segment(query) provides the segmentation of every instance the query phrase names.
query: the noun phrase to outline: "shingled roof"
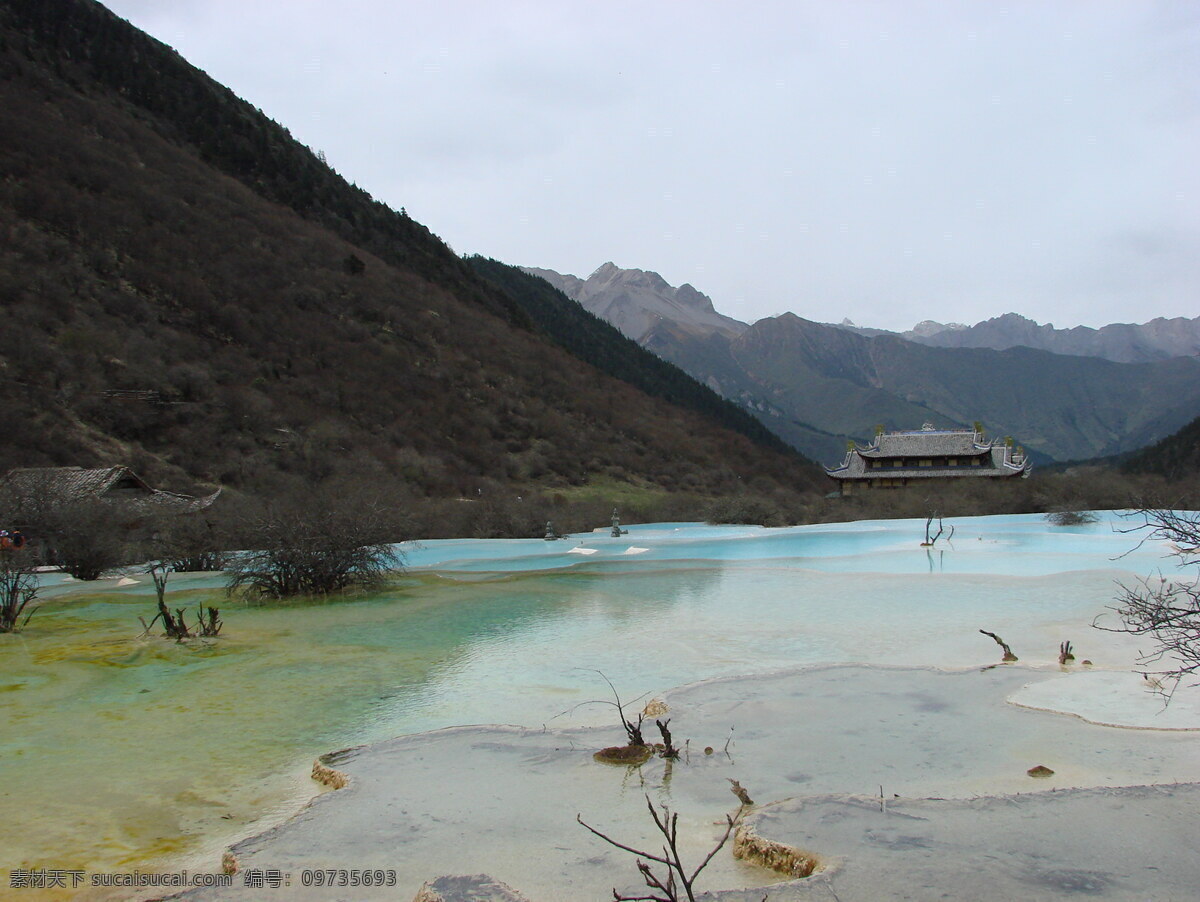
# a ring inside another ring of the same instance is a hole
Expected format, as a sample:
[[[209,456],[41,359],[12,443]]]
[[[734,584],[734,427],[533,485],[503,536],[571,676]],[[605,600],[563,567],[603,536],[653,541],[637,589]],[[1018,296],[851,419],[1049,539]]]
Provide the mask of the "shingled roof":
[[[211,505],[220,494],[220,490],[200,498],[154,489],[128,467],[113,467],[88,469],[79,467],[21,468],[9,471],[0,481],[0,490],[21,496],[49,498],[59,503],[71,503],[88,500],[102,500],[125,503],[137,508],[167,512],[186,513],[201,510]]]
[[[879,433],[870,446],[861,447],[856,444],[847,453],[842,465],[825,468],[827,475],[836,480],[877,479],[884,478],[927,479],[1022,476],[1030,471],[1030,462],[1024,454],[1005,443],[984,440],[981,434],[973,430],[938,430],[928,426],[920,430]],[[955,459],[955,465],[920,465],[920,460]],[[900,465],[871,468],[867,462],[887,460]],[[964,465],[957,461],[970,461],[977,458],[981,463]]]
[[[993,448],[993,443],[979,441],[980,436],[972,431],[921,430],[923,431],[883,433],[877,436],[873,445],[859,450],[860,455],[869,458],[919,457],[942,456],[967,457],[986,454]]]

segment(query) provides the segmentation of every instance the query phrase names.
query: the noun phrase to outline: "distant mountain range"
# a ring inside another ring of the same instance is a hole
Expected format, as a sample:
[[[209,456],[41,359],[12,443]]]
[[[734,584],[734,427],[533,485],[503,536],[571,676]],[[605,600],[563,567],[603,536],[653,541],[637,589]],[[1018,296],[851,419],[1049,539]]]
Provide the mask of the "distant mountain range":
[[[904,333],[890,333],[883,330],[860,328],[845,320],[840,326],[867,335],[895,334],[907,340],[938,347],[985,348],[1000,350],[1016,347],[1027,347],[1059,354],[1100,358],[1123,363],[1147,363],[1176,357],[1200,355],[1200,318],[1157,318],[1143,324],[1110,324],[1097,329],[1083,326],[1057,330],[1052,324],[1040,324],[1016,313],[1008,313],[971,326],[925,321]]]
[[[943,427],[983,421],[992,434],[1010,434],[1029,449],[1035,461],[1089,458],[1124,452],[1156,442],[1194,419],[1200,405],[1200,320],[1156,320],[1144,325],[1058,330],[1012,314],[973,326],[925,322],[906,333],[815,323],[788,313],[746,325],[716,312],[710,299],[689,285],[673,288],[654,272],[620,269],[609,262],[586,280],[542,270],[531,270],[656,353],[673,362],[726,397],[737,400],[783,438],[809,456],[829,463],[841,456],[847,438],[865,440],[879,423],[895,428],[915,428],[928,421]]]

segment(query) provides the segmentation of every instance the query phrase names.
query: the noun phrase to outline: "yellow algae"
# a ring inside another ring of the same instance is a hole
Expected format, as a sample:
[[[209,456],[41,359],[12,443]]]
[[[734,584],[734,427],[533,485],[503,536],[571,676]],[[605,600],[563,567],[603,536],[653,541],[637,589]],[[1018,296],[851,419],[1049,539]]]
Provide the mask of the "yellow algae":
[[[757,834],[753,825],[743,823],[738,825],[735,831],[733,847],[733,856],[737,859],[751,862],[792,878],[806,878],[821,869],[821,862],[818,856],[793,846],[765,838]]]
[[[323,764],[321,759],[317,759],[313,764],[311,775],[312,779],[334,790],[344,789],[348,784],[350,779],[346,773]]]
[[[154,635],[143,637],[138,615],[149,618],[154,599],[143,595],[82,595],[53,600],[23,635],[0,644],[0,672],[8,674],[0,701],[0,722],[22,726],[0,736],[1,822],[22,822],[23,831],[6,842],[7,866],[115,868],[164,866],[265,819],[279,819],[295,809],[311,791],[292,780],[302,763],[335,748],[403,732],[414,712],[438,710],[421,692],[433,673],[450,673],[475,629],[492,629],[512,616],[497,604],[509,596],[529,605],[519,579],[500,587],[441,583],[439,598],[413,599],[409,591],[310,604],[250,607],[220,602],[228,633],[211,642],[178,644]],[[458,605],[450,627],[435,622],[449,606]],[[553,600],[536,603],[530,617]]]

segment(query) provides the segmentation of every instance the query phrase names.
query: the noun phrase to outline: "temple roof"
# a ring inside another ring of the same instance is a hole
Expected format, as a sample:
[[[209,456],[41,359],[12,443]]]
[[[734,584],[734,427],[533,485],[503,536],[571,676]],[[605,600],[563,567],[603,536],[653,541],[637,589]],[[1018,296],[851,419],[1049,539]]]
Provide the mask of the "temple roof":
[[[877,434],[871,445],[864,448],[856,445],[848,451],[842,465],[826,468],[827,475],[835,479],[860,479],[897,477],[908,478],[946,478],[1018,476],[1030,471],[1029,458],[1008,445],[984,440],[980,434],[972,430],[938,430],[927,427],[921,430]],[[981,459],[980,465],[932,466],[919,467],[918,460],[931,458]],[[867,460],[900,460],[903,466],[868,469]]]
[[[980,436],[972,431],[941,431],[923,430],[919,431],[885,433],[877,436],[872,446],[857,450],[862,456],[872,458],[948,456],[972,456],[986,454],[993,444],[979,441]]]

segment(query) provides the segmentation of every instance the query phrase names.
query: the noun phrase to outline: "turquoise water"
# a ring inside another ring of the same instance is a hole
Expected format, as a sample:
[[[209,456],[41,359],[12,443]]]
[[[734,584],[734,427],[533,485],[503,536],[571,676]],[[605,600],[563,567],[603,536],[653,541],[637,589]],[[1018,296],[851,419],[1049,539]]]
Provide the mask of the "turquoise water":
[[[586,702],[608,696],[599,669],[630,699],[708,677],[770,671],[809,663],[864,662],[962,667],[998,660],[998,650],[978,629],[998,631],[1026,661],[1052,661],[1059,641],[1070,639],[1100,666],[1131,667],[1128,650],[1088,625],[1112,603],[1115,581],[1170,566],[1169,547],[1118,533],[1124,522],[1110,515],[1099,523],[1066,529],[1051,527],[1039,516],[956,519],[954,539],[924,550],[924,521],[861,522],[774,530],[670,524],[634,526],[618,540],[601,531],[562,540],[454,540],[406,546],[410,569],[390,590],[367,597],[249,607],[224,600],[219,575],[174,576],[168,587],[172,607],[217,603],[227,624],[220,640],[183,645],[140,635],[139,617],[151,618],[154,590],[145,576],[133,572],[134,585],[78,584],[47,574],[44,602],[23,634],[0,637],[0,821],[23,824],[4,866],[82,867],[110,871],[205,856],[210,864],[230,838],[287,815],[312,788],[306,777],[313,758],[334,748],[462,723],[608,723],[612,709]]]
[[[925,537],[925,520],[865,521],[768,529],[758,527],[655,524],[628,527],[628,535],[612,538],[607,528],[558,540],[438,540],[400,547],[414,569],[466,571],[526,571],[552,569],[603,570],[657,568],[665,562],[689,562],[702,566],[715,562],[786,561],[795,566],[829,572],[921,573],[932,569],[954,573],[1001,573],[1007,575],[1038,575],[1098,567],[1105,562],[1120,566],[1163,566],[1169,552],[1164,542],[1155,542],[1133,551],[1139,537],[1124,533],[1137,522],[1109,512],[1095,523],[1072,527],[1050,527],[1041,514],[961,518],[943,521],[947,532],[932,550],[919,548]]]

